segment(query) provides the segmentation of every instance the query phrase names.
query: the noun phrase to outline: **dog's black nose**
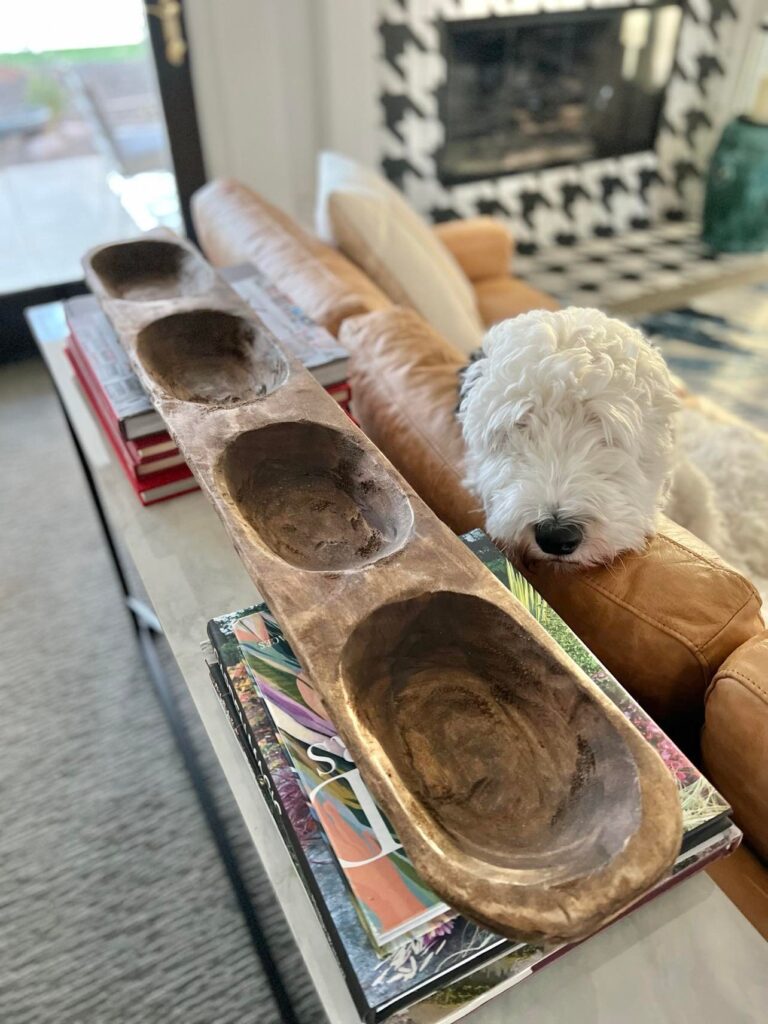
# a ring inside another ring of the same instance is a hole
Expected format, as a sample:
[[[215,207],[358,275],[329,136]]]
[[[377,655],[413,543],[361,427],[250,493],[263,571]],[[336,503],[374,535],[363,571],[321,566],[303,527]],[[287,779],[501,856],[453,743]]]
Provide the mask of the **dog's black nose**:
[[[536,542],[543,552],[553,555],[567,555],[573,552],[580,544],[583,539],[583,531],[581,527],[574,523],[561,522],[556,519],[549,519],[535,524],[534,534]]]

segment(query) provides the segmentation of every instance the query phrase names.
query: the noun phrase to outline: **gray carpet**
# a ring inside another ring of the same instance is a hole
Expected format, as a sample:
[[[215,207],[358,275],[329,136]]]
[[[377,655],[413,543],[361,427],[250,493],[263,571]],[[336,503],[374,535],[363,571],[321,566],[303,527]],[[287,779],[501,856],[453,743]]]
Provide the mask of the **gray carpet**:
[[[279,1016],[184,770],[144,670],[65,426],[42,364],[33,362],[0,369],[0,472],[4,486],[0,510],[0,632],[3,666],[0,688],[0,1021],[4,1024],[216,1024],[274,1024]],[[302,1021],[314,1024],[324,1019],[305,971],[179,676],[173,682],[236,846],[250,890]]]

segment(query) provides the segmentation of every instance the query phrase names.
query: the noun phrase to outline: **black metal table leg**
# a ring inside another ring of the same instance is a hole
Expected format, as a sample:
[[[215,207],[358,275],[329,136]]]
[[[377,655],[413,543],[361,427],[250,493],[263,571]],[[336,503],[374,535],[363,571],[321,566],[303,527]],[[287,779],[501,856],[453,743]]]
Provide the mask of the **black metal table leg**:
[[[98,517],[109,554],[135,628],[138,642],[152,685],[188,775],[232,889],[281,1016],[281,1024],[299,1024],[289,996],[283,983],[245,885],[236,855],[203,772],[195,749],[156,649],[155,637],[163,631],[151,606],[133,595],[91,471],[74,428],[54,382],[54,388]]]

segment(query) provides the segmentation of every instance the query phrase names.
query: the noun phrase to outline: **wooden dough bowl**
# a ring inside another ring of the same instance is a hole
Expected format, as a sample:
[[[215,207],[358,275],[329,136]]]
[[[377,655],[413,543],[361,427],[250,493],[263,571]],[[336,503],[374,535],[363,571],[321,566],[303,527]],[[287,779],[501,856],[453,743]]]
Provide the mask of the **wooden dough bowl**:
[[[132,359],[134,367],[228,531],[240,556],[319,692],[365,781],[390,818],[420,875],[445,901],[469,917],[512,938],[560,940],[583,937],[621,912],[669,870],[680,849],[681,817],[676,785],[657,754],[599,689],[574,665],[521,605],[438,519],[301,365],[286,354],[263,324],[190,245],[165,233],[96,249],[85,258],[86,275]]]

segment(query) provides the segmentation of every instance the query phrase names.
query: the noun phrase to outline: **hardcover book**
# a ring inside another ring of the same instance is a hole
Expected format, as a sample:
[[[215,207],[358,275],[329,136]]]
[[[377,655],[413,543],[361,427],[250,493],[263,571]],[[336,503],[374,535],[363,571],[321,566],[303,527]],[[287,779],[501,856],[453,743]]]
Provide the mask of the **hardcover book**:
[[[104,411],[99,398],[82,367],[76,350],[67,345],[65,350],[83,392],[101,425],[125,475],[142,504],[146,506],[198,489],[197,483],[183,458],[179,461],[173,458],[171,466],[156,465],[153,461],[147,464],[155,470],[146,472],[146,464],[138,467],[133,464],[127,444],[109,415]]]
[[[107,401],[81,351],[72,341],[71,336],[65,347],[66,353],[75,370],[77,377],[104,429],[120,450],[121,459],[129,464],[132,477],[142,477],[185,464],[184,458],[168,434],[155,434],[128,442],[120,433],[114,417],[108,405]]]
[[[126,446],[130,453],[133,460],[137,464],[150,461],[157,458],[174,454],[180,454],[174,441],[165,430],[156,434],[149,435],[135,440],[126,441]]]
[[[376,947],[384,950],[405,933],[413,935],[425,930],[431,922],[450,913],[449,908],[421,883],[386,818],[380,813],[311,686],[272,615],[265,609],[236,620],[232,630],[251,682],[261,698],[312,809],[318,819],[356,899],[361,918]]]
[[[105,399],[116,427],[124,439],[131,440],[165,431],[164,421],[155,409],[132,369],[127,355],[95,297],[88,295],[67,300],[64,305],[73,345],[92,372],[91,386],[98,387]]]
[[[389,937],[383,927],[389,919],[370,920],[389,904],[388,884],[392,883],[394,904],[412,879],[407,858],[398,844],[398,880],[384,866],[397,839],[358,778],[352,786],[342,777],[356,771],[268,609],[264,605],[212,620],[208,633],[219,660],[210,672],[318,911],[363,1019],[426,1022],[456,1020],[494,993],[512,985],[569,948],[513,944],[463,918],[443,912],[438,919],[408,931],[407,926]],[[647,899],[735,847],[741,834],[728,822],[728,805],[483,534],[475,530],[462,539],[511,590],[561,646],[609,696],[659,752],[678,782],[684,825],[684,844],[672,876],[653,888]],[[361,858],[383,866],[370,880],[375,889],[351,882],[349,863]],[[383,946],[372,941],[376,935],[390,938]]]
[[[330,391],[330,386],[346,382],[348,376],[349,352],[340,346],[328,331],[312,320],[281,291],[279,287],[252,265],[245,264],[224,270],[222,275],[263,321],[287,351],[301,361],[319,383]],[[337,398],[341,405],[345,399]]]

